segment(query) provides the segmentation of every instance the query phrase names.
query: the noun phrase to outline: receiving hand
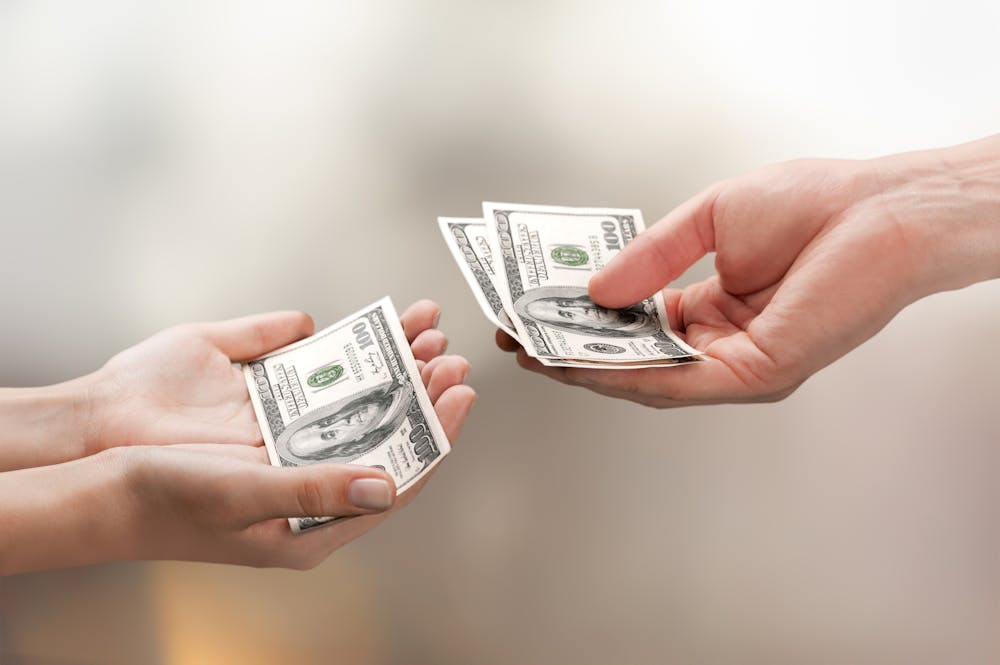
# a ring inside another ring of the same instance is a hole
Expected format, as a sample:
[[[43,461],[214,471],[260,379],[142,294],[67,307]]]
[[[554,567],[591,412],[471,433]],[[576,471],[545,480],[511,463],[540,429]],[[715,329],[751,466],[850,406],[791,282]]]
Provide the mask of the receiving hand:
[[[132,549],[123,553],[123,558],[141,559],[166,558],[309,569],[326,559],[331,552],[370,530],[413,500],[436,470],[432,471],[397,498],[391,476],[377,469],[357,465],[319,464],[294,468],[271,467],[264,447],[200,444],[119,449],[116,456],[124,463],[129,502],[126,539]],[[423,369],[423,378],[447,438],[454,444],[475,399],[475,391],[462,383],[468,371],[468,363],[455,356],[438,358]],[[361,516],[320,527],[294,536],[285,518],[317,516]]]
[[[56,464],[118,446],[212,442],[261,447],[263,442],[241,368],[233,363],[249,360],[314,333],[313,319],[301,312],[276,312],[217,322],[185,324],[171,327],[114,356],[96,373],[53,387],[15,390],[19,397],[30,402],[67,404],[64,408],[46,407],[54,412],[33,416],[34,425],[15,435],[0,437],[0,470]],[[410,305],[399,318],[419,366],[442,355],[448,345],[445,336],[435,327],[441,311],[437,304],[426,300]],[[24,419],[32,408],[23,405],[9,416]]]
[[[111,404],[125,421],[112,431],[132,433],[122,443],[151,443],[170,435],[196,437],[200,422],[207,432],[232,433],[225,443],[112,446],[99,453],[65,463],[0,473],[0,499],[6,510],[0,529],[4,547],[0,554],[0,574],[121,559],[178,559],[299,568],[313,567],[337,548],[370,529],[415,498],[431,473],[397,499],[391,477],[381,470],[357,465],[320,464],[295,468],[271,467],[258,432],[240,439],[242,410],[253,417],[248,398],[237,393],[236,386],[246,390],[241,370],[231,366],[225,348],[237,358],[260,354],[312,331],[305,315],[277,314],[217,324],[202,324],[171,329],[116,357],[102,371],[115,371],[126,401]],[[438,306],[425,301],[410,307],[401,318],[430,398],[448,439],[455,443],[476,393],[463,383],[470,367],[464,357],[440,355],[447,341],[435,328]],[[286,518],[319,515],[360,516],[293,536]],[[195,396],[170,407],[168,386],[195,389]],[[199,391],[196,377],[184,378],[203,361],[212,380]],[[154,366],[175,351],[187,359],[173,367]],[[258,338],[237,348],[239,331],[258,330]],[[145,391],[126,386],[143,386],[157,376],[167,385]],[[212,393],[223,403],[212,408]],[[158,416],[144,423],[142,413]],[[140,412],[130,417],[129,408],[141,408]],[[148,439],[136,442],[135,432]]]

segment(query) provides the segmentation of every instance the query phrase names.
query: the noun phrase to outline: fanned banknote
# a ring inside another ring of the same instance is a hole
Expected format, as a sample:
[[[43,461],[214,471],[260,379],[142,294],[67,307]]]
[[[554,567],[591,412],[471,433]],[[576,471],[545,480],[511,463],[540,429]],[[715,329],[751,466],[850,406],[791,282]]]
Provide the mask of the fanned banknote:
[[[496,271],[486,223],[481,218],[455,218],[439,217],[438,222],[447,244],[462,273],[486,316],[492,323],[517,340],[517,333],[508,313],[504,308],[503,301],[498,291]]]
[[[500,203],[483,203],[490,247],[496,264],[496,287],[505,311],[513,323],[517,337],[527,353],[547,365],[597,367],[633,368],[679,364],[700,360],[700,353],[686,344],[670,330],[660,292],[628,308],[613,310],[598,306],[587,296],[588,281],[644,229],[641,211],[626,209],[576,208]]]
[[[244,374],[271,463],[276,466],[294,466],[330,462],[377,466],[392,475],[400,494],[432,469],[451,449],[426,392],[391,299],[385,298],[308,338],[273,352],[243,365]],[[319,516],[312,518],[290,518],[291,530],[298,532],[335,519]]]

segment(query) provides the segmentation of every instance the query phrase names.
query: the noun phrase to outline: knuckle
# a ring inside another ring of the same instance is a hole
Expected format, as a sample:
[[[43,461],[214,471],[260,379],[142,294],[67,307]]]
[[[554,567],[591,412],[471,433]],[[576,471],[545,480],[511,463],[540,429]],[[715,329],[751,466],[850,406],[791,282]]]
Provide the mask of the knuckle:
[[[324,484],[315,476],[308,476],[299,483],[296,494],[297,503],[303,515],[325,515],[332,503],[329,499],[329,491]]]
[[[312,316],[305,312],[300,310],[291,310],[287,312],[287,325],[298,336],[303,337],[312,333],[316,327]],[[265,332],[263,327],[259,325],[258,330],[263,336]]]
[[[202,337],[204,333],[203,324],[189,322],[175,325],[165,329],[159,335],[185,339],[198,337]]]
[[[721,220],[726,218],[731,206],[733,198],[733,190],[724,186],[715,196],[712,200],[712,220],[717,223]]]
[[[738,282],[739,277],[746,274],[753,267],[754,258],[751,252],[742,253],[738,251],[730,251],[727,247],[727,251],[716,253],[715,266],[720,284],[729,287],[734,280]]]
[[[269,340],[268,330],[266,326],[263,322],[258,321],[253,324],[248,331],[247,338],[252,341],[253,346],[257,348],[267,348]]]

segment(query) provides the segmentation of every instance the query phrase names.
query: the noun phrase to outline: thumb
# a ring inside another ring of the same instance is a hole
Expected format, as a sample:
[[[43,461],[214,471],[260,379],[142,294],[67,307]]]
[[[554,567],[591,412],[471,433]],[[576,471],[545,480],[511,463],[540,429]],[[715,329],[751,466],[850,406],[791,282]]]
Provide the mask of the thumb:
[[[240,521],[250,524],[272,518],[293,517],[349,516],[382,512],[392,507],[396,496],[396,488],[390,476],[381,470],[365,466],[322,463],[303,467],[277,467],[253,464],[248,464],[241,478],[230,484],[228,504],[239,511]]]
[[[658,223],[639,235],[600,271],[593,276],[589,285],[590,296],[599,305],[610,308],[621,308],[635,304],[659,290],[681,275],[702,256],[714,250],[715,237],[712,209],[721,189],[721,185],[714,185],[675,209]]]

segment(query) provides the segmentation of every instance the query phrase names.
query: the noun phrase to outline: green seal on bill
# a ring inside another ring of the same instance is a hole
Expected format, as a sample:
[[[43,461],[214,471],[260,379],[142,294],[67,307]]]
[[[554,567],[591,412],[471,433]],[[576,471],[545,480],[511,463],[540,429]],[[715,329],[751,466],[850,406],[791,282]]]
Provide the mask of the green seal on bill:
[[[345,370],[343,366],[339,364],[330,364],[319,368],[311,373],[307,379],[307,383],[310,387],[317,388],[324,388],[330,386],[343,376]]]
[[[586,265],[589,261],[589,255],[580,247],[576,245],[560,245],[551,250],[551,258],[556,262],[563,265],[574,267]]]

